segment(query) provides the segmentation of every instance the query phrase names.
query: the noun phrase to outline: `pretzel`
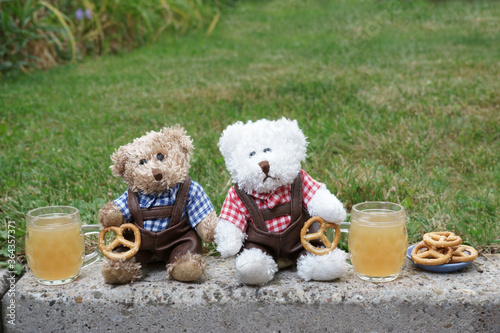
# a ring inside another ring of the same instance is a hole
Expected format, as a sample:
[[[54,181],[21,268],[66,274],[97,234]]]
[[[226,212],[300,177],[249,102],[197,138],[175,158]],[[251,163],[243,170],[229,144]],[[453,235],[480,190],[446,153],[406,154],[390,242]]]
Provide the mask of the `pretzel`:
[[[455,246],[460,245],[462,241],[460,237],[451,232],[446,231],[442,232],[433,232],[424,234],[423,239],[428,245],[437,248],[443,248]]]
[[[411,257],[417,264],[428,265],[432,266],[445,264],[451,259],[453,251],[452,247],[435,249],[430,246],[423,241],[416,245],[413,249],[411,253]]]
[[[317,216],[311,218],[306,222],[301,230],[300,236],[301,242],[304,248],[309,252],[316,255],[325,255],[335,249],[340,239],[341,234],[340,229],[338,225],[334,223],[328,223],[324,221],[321,217]],[[333,242],[329,241],[325,234],[326,229],[333,228],[335,229],[335,236]],[[313,222],[319,222],[320,226],[319,230],[315,233],[307,234],[309,228]],[[323,244],[326,248],[319,248],[312,245],[309,241],[319,239]]]
[[[104,255],[108,258],[114,260],[128,259],[135,255],[138,251],[140,247],[141,243],[141,239],[139,230],[134,224],[128,223],[127,224],[123,224],[119,227],[114,226],[108,227],[102,230],[99,236],[99,248]],[[113,231],[116,235],[116,237],[110,244],[106,245],[104,240],[105,234],[110,231]],[[131,229],[134,233],[134,242],[128,241],[123,236],[123,232],[127,229]],[[113,252],[114,249],[120,245],[122,245],[129,248],[129,250],[121,253]]]
[[[449,263],[467,262],[471,261],[477,258],[478,257],[478,253],[476,249],[470,246],[464,245],[463,244],[452,248],[453,250],[452,257]]]

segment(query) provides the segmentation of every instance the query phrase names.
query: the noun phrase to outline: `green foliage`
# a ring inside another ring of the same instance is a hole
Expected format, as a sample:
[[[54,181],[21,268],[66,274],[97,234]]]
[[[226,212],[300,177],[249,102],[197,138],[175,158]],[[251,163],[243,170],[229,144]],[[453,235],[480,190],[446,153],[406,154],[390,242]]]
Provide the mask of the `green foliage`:
[[[32,1],[27,1],[24,4],[20,2],[15,4],[12,2],[0,1],[0,74],[10,72],[16,72],[28,66],[28,57],[23,51],[27,48],[29,43],[41,38],[33,29],[28,29],[31,24],[31,20],[35,12],[35,8],[32,5]]]
[[[3,268],[7,269],[17,275],[21,275],[24,270],[24,266],[21,264],[16,262],[11,266],[8,262],[4,262],[0,261],[0,268]]]
[[[184,33],[189,29],[206,27],[212,22],[217,22],[219,15],[219,8],[215,3],[199,0],[125,0],[118,1],[110,0],[49,0],[45,1],[35,0],[0,0],[0,75],[28,70],[30,66],[45,69],[59,63],[85,57],[90,54],[98,55],[132,49],[155,40],[165,31]]]

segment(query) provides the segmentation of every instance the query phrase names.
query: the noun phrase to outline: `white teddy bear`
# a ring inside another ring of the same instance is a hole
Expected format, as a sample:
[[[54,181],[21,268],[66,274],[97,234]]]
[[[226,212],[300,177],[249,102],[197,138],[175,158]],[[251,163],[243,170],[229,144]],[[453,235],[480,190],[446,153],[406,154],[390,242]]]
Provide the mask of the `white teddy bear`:
[[[318,216],[328,222],[340,223],[345,219],[346,213],[342,204],[323,184],[316,181],[301,169],[301,162],[305,161],[307,143],[306,138],[295,120],[281,119],[273,121],[263,119],[253,122],[238,122],[227,127],[222,134],[218,145],[234,183],[228,192],[219,217],[215,235],[215,241],[222,258],[238,254],[243,249],[236,259],[236,271],[238,280],[245,284],[255,285],[264,284],[272,280],[278,269],[291,264],[297,264],[298,275],[305,280],[331,281],[341,276],[345,271],[345,261],[347,254],[338,248],[324,256],[313,255],[304,249],[300,240],[300,231],[307,220],[312,216]]]

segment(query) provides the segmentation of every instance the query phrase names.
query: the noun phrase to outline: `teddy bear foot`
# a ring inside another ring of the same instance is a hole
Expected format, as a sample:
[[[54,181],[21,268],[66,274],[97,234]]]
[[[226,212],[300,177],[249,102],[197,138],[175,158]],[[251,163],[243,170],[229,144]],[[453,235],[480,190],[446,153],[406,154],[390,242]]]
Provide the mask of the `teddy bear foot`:
[[[199,279],[204,275],[205,271],[205,264],[201,255],[199,254],[192,254],[189,251],[184,255],[176,258],[174,262],[167,265],[167,273],[169,277],[175,280],[183,282],[190,282],[195,281]]]
[[[308,253],[300,257],[297,263],[297,272],[300,277],[306,281],[312,280],[321,281],[332,281],[343,275],[346,269],[345,261],[347,257],[347,253],[337,248],[335,250],[327,254],[328,255],[319,256]]]
[[[116,261],[106,258],[105,258],[101,272],[104,279],[106,283],[113,284],[124,284],[132,282],[139,280],[142,276],[141,270],[141,265],[138,263],[136,263],[134,258],[124,260]]]
[[[254,248],[252,249],[245,249],[236,259],[236,272],[238,280],[242,283],[250,285],[255,285],[264,284],[272,280],[275,274],[278,270],[278,266],[271,256],[258,249]]]

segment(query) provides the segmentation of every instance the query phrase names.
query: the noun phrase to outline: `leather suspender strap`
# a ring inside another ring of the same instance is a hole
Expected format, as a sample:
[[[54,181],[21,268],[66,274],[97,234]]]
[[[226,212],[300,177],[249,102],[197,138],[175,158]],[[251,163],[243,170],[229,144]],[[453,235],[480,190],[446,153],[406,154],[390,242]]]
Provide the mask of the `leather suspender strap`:
[[[168,217],[172,215],[173,207],[171,206],[161,206],[159,207],[152,207],[148,209],[144,209],[142,210],[142,214],[143,220],[159,219],[162,218]]]
[[[135,224],[141,228],[144,228],[143,223],[144,223],[142,214],[142,210],[139,205],[138,196],[136,192],[132,192],[129,188],[127,197],[127,201],[131,215]]]
[[[302,181],[301,174],[299,173],[292,184],[291,189],[291,201],[292,202],[278,205],[272,209],[260,210],[254,200],[246,193],[240,189],[236,183],[235,189],[238,196],[248,210],[253,221],[258,229],[263,231],[268,232],[267,226],[265,221],[285,215],[291,215],[291,221],[294,222],[302,215]]]
[[[295,179],[292,185],[291,190],[291,212],[292,222],[296,221],[302,214],[302,178],[300,172]]]
[[[168,206],[152,207],[148,209],[144,209],[140,208],[138,197],[138,193],[128,190],[128,194],[127,201],[131,215],[136,225],[144,229],[144,220],[156,219],[168,217],[171,217],[169,225],[174,225],[180,222],[182,218],[182,216],[189,192],[191,180],[188,175],[185,182],[181,184],[177,194],[175,204],[172,206]]]
[[[130,212],[135,223],[143,229],[144,220],[156,219],[168,217],[172,216],[173,206],[168,206],[152,207],[148,209],[142,209],[139,204],[138,197],[137,193],[129,190],[128,193],[127,204],[128,202]]]
[[[301,216],[302,212],[302,179],[300,173],[294,180],[291,187],[291,202],[282,204],[276,206],[272,209],[265,209],[261,211],[265,222],[266,221],[286,215],[290,215],[292,219],[292,222],[297,220]]]
[[[289,203],[286,203],[275,206],[273,209],[265,209],[261,211],[262,213],[263,219],[266,221],[282,216],[287,215],[291,215],[291,204]]]
[[[172,226],[177,224],[181,222],[183,212],[186,205],[191,183],[191,179],[189,175],[188,175],[185,180],[181,185],[176,196],[176,199],[174,204],[172,213],[169,225],[169,229]]]
[[[263,231],[268,232],[268,230],[261,212],[254,200],[246,193],[240,189],[236,183],[235,188],[237,194],[240,199],[244,204],[248,210],[253,221],[258,229]]]

